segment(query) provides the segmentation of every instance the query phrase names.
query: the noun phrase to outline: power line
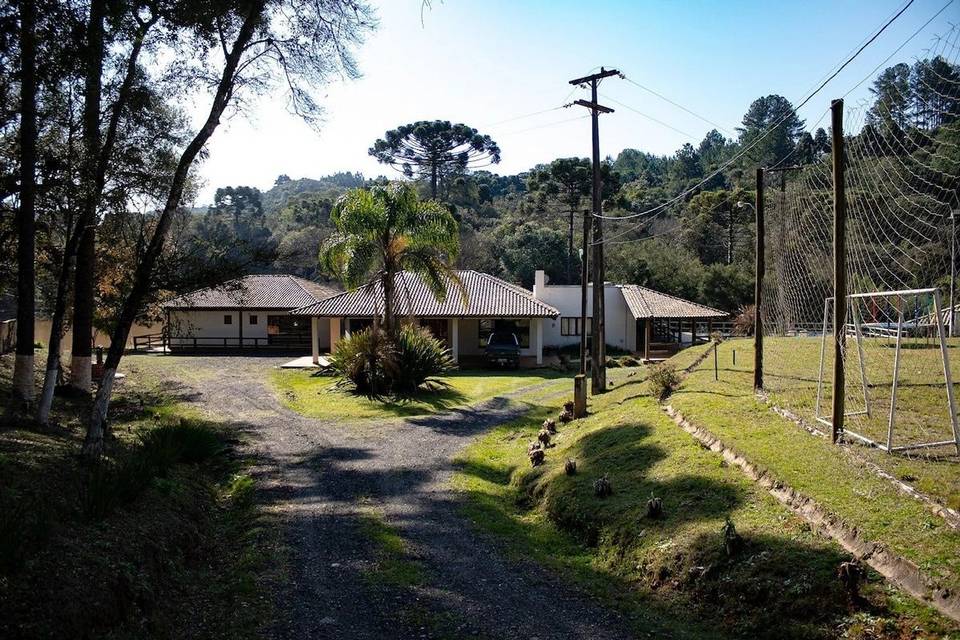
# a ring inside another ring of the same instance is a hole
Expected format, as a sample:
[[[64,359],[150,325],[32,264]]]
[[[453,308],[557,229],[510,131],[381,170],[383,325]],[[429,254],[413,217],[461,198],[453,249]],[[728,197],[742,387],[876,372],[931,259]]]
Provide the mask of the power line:
[[[671,125],[654,117],[640,111],[624,103],[604,94],[600,94],[602,97],[623,107],[666,128],[670,129],[687,137],[692,140],[697,140],[694,136]]]
[[[782,124],[793,114],[807,103],[874,41],[898,18],[912,5],[915,0],[908,0],[908,2],[873,35],[850,56],[814,90],[795,107],[783,116],[746,147],[698,183],[664,203],[645,211],[622,216],[607,216],[600,214],[601,218],[612,220],[634,219],[657,212],[675,203],[701,187],[738,160],[757,145]]]
[[[644,90],[693,116],[725,133],[732,135],[734,134],[724,127],[700,115],[688,108],[661,94],[656,91],[637,82],[626,76],[622,76],[623,79],[639,88]]]
[[[574,117],[530,127],[516,131],[508,132],[501,134],[506,136],[519,134],[534,130],[546,128],[575,121],[584,119],[590,117],[588,114]]]
[[[484,128],[494,127],[500,125],[548,113],[559,110],[565,107],[567,105],[562,104],[558,106],[532,112],[483,125]]]

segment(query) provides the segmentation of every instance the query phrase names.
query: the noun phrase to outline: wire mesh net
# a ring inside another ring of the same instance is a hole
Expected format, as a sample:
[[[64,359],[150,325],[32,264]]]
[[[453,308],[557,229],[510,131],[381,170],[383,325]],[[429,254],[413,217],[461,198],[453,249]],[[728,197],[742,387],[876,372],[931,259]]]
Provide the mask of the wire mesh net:
[[[954,28],[947,37],[940,38],[926,59],[894,75],[881,100],[849,107],[844,114],[845,156],[847,293],[845,320],[840,327],[844,368],[845,437],[916,455],[957,455],[956,415],[951,398],[953,371],[960,371],[960,339],[954,338],[951,288],[953,211],[960,209],[960,75],[957,71],[958,32]],[[791,172],[767,172],[765,190],[767,237],[763,303],[765,387],[777,401],[812,424],[830,425],[835,341],[833,286],[833,178],[830,153],[826,151],[812,163]]]

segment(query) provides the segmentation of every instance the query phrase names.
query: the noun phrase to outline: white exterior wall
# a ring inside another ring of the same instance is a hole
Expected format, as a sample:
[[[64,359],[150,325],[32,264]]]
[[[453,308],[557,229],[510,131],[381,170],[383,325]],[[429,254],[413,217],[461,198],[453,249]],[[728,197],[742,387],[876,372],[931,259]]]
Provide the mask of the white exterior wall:
[[[170,320],[169,327],[171,336],[183,338],[170,340],[173,347],[179,344],[192,345],[192,337],[206,338],[198,342],[198,346],[223,346],[223,341],[216,341],[211,338],[228,338],[227,346],[235,346],[239,345],[241,313],[243,323],[242,330],[245,346],[254,346],[248,338],[260,338],[259,346],[267,346],[267,337],[268,315],[288,315],[288,309],[261,310],[228,310],[171,310],[169,316]],[[320,318],[318,329],[319,347],[321,351],[329,351],[330,341],[329,319]],[[250,315],[257,315],[257,324],[249,324]],[[228,315],[232,317],[232,324],[225,324],[223,318]]]
[[[580,317],[581,309],[581,285],[546,285],[544,271],[537,271],[535,276],[534,297],[556,308],[560,313],[560,318],[543,320],[543,343],[545,347],[559,347],[580,343],[580,336],[561,336],[561,317]],[[636,322],[627,305],[620,288],[608,283],[605,288],[605,332],[607,345],[630,351],[636,351]],[[592,318],[592,303],[593,289],[592,284],[587,287],[588,298],[587,316]]]

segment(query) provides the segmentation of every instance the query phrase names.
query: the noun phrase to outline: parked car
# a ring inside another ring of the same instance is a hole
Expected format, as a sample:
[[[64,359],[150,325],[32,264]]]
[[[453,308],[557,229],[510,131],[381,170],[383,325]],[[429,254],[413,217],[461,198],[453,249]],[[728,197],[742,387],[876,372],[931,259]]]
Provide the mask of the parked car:
[[[519,367],[520,355],[520,345],[516,334],[509,332],[495,332],[490,335],[485,350],[485,358],[488,365],[493,366],[508,366],[514,368]]]

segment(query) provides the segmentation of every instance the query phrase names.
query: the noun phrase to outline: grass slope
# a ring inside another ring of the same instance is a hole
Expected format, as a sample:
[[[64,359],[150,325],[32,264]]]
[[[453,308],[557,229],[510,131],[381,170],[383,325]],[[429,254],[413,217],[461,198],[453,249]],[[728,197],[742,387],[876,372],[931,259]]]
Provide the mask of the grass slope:
[[[600,597],[629,611],[641,631],[684,637],[730,636],[783,638],[912,637],[945,632],[950,623],[892,589],[873,574],[863,591],[868,601],[853,606],[835,576],[838,565],[849,557],[835,544],[817,534],[737,470],[726,466],[720,456],[704,449],[670,421],[646,393],[641,375],[623,370],[610,372],[615,390],[592,400],[591,417],[561,427],[543,466],[531,468],[525,452],[545,417],[555,415],[563,398],[525,396],[534,410],[525,418],[493,430],[461,454],[453,484],[467,497],[464,508],[477,525],[502,537],[509,549],[558,569]],[[722,529],[728,517],[744,541],[742,550],[730,557],[725,550]],[[646,517],[646,502],[652,496],[662,499],[665,515],[661,520]],[[594,496],[594,481],[605,474],[615,492],[605,500]],[[680,354],[678,366],[690,365],[699,353],[692,349]],[[563,463],[568,457],[577,460],[577,474],[565,475]]]
[[[720,344],[719,361],[726,364],[715,382],[712,364],[702,363],[671,398],[670,403],[692,421],[705,427],[751,460],[859,529],[867,539],[881,542],[918,565],[926,573],[952,589],[960,588],[960,534],[917,501],[903,495],[889,483],[841,452],[825,439],[813,436],[790,421],[777,415],[755,397],[752,391],[752,373],[739,367],[743,340]],[[857,451],[892,469],[909,464],[920,477],[934,478],[945,502],[955,504],[960,472],[956,462],[939,461],[935,463],[884,454],[857,445]],[[738,369],[729,366],[733,347],[738,350]]]
[[[543,370],[506,372],[484,371],[462,371],[437,378],[444,386],[436,389],[426,390],[407,398],[370,398],[335,386],[336,379],[312,374],[306,371],[277,369],[270,372],[272,384],[285,406],[305,416],[321,419],[358,420],[429,415],[461,406],[474,404],[523,387],[535,385],[559,377],[555,371]]]
[[[271,527],[253,501],[253,481],[246,474],[246,463],[232,455],[228,438],[168,394],[177,385],[147,376],[124,380],[110,411],[113,434],[102,466],[89,468],[78,457],[88,401],[58,398],[55,403],[56,428],[42,434],[8,423],[0,424],[0,612],[0,636],[12,638],[63,637],[149,638],[153,637],[252,638],[271,615],[271,604],[261,591],[264,578],[273,574],[278,543]],[[0,357],[0,394],[8,394],[13,357]]]

